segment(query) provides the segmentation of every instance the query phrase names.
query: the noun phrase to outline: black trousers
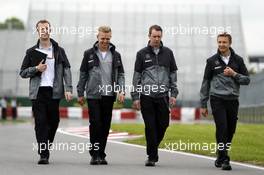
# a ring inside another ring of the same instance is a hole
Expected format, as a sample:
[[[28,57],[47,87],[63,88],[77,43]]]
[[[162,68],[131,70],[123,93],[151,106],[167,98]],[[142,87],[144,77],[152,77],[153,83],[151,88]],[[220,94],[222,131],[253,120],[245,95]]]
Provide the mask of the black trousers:
[[[17,118],[17,107],[12,107],[12,118],[15,119]]]
[[[225,100],[217,97],[211,96],[210,99],[211,106],[216,128],[216,140],[218,145],[221,144],[221,145],[218,150],[217,155],[219,159],[226,159],[228,156],[228,150],[227,150],[231,145],[232,139],[236,129],[239,103],[237,99],[235,100]]]
[[[60,120],[59,115],[59,104],[60,100],[58,99],[52,99],[52,95],[53,89],[50,87],[40,87],[39,90],[36,100],[32,100],[32,108],[35,121],[35,131],[36,137],[38,144],[38,152],[41,157],[49,157],[49,148],[54,139],[59,123]]]
[[[7,114],[7,108],[2,108],[1,113],[2,119],[5,120],[6,120]]]
[[[115,99],[113,96],[102,96],[102,98],[100,99],[87,99],[89,111],[89,123],[90,123],[89,127],[90,137],[90,142],[92,145],[91,150],[89,151],[91,156],[94,157],[98,157],[105,158],[106,156],[105,150],[110,127],[112,118],[112,114],[113,106]]]
[[[145,133],[147,145],[147,152],[148,158],[153,160],[154,159],[158,158],[158,149],[159,145],[163,138],[165,134],[166,130],[169,125],[169,119],[170,121],[169,112],[169,102],[168,97],[156,98],[148,97],[150,96],[141,95],[140,100],[141,107],[141,111],[145,125]]]

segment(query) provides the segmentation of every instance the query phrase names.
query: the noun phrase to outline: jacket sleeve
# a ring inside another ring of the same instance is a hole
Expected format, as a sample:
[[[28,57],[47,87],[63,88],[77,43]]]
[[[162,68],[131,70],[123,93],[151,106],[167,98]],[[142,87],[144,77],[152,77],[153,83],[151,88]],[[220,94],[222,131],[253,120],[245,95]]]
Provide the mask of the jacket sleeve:
[[[172,50],[171,53],[170,67],[169,80],[169,84],[170,82],[169,87],[170,87],[171,97],[175,97],[176,98],[178,94],[177,81],[177,70],[178,70],[175,60]]]
[[[133,101],[138,100],[139,100],[140,94],[137,90],[137,87],[141,86],[141,78],[142,74],[141,76],[143,69],[143,67],[141,55],[138,51],[136,58],[136,60],[134,68],[134,73],[132,82],[133,84],[133,89],[131,93],[131,96]]]
[[[33,67],[31,67],[29,54],[29,50],[27,50],[25,57],[24,57],[20,71],[20,76],[23,78],[30,78],[35,76],[38,72],[35,66]]]
[[[78,97],[83,97],[84,95],[85,87],[88,77],[88,62],[87,58],[86,54],[87,55],[85,51],[84,54],[82,62],[80,67],[80,71],[79,80],[77,86],[77,91]]]
[[[204,75],[200,91],[200,99],[201,107],[203,108],[207,108],[207,103],[209,99],[210,83],[213,75],[211,69],[210,63],[207,59],[206,67],[205,68]]]
[[[62,50],[62,55],[67,63],[68,64],[64,66],[63,71],[64,71],[63,76],[64,76],[63,79],[64,77],[65,91],[67,92],[71,92],[71,94],[73,90],[72,83],[72,76],[69,62],[66,54],[63,48]]]
[[[248,85],[250,83],[250,79],[248,71],[246,67],[242,58],[241,59],[239,70],[239,73],[238,71],[234,78],[237,83],[241,85]]]
[[[122,62],[121,57],[120,55],[120,60],[121,64],[118,68],[117,79],[117,83],[120,87],[120,92],[126,93],[125,92],[125,79],[124,68]]]

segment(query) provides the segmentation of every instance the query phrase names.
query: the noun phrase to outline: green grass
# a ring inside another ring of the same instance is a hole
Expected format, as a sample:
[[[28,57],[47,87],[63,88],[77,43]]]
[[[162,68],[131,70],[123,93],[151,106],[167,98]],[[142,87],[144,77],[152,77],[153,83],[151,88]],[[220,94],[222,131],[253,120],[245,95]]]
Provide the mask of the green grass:
[[[19,119],[14,120],[10,119],[5,119],[7,120],[0,119],[0,124],[4,125],[5,124],[16,124],[23,123],[27,122],[27,120]]]
[[[171,149],[173,148],[177,149],[177,144],[179,147],[180,143],[185,143],[190,145],[192,143],[200,143],[201,149],[189,149],[183,150],[186,152],[210,156],[215,156],[215,153],[212,153],[215,149],[214,145],[215,141],[215,126],[212,124],[171,124],[167,131],[165,136],[161,144],[160,143],[160,148],[168,148],[169,143]],[[242,124],[238,124],[235,136],[234,137],[231,150],[229,154],[232,160],[247,163],[264,166],[264,125]],[[144,124],[112,124],[112,129],[115,131],[124,131],[128,132],[132,134],[144,135]],[[132,140],[125,141],[133,144],[146,145],[145,137]],[[202,149],[203,148],[208,148],[210,143],[213,149]],[[171,145],[174,144],[174,147]]]

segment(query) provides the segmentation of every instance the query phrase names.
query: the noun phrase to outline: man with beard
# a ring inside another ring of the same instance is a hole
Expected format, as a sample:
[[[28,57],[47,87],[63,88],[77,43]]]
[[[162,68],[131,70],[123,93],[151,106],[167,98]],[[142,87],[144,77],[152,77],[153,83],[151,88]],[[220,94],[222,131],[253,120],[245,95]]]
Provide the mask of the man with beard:
[[[132,97],[134,106],[138,111],[140,108],[144,120],[145,126],[145,131],[147,146],[147,153],[148,157],[145,163],[145,166],[155,166],[155,163],[158,162],[158,148],[165,134],[166,130],[169,125],[170,117],[169,102],[172,106],[176,104],[176,98],[178,94],[177,83],[177,68],[174,56],[172,50],[164,46],[161,40],[162,38],[162,29],[159,25],[154,25],[149,28],[148,38],[149,37],[148,45],[137,52],[134,70],[133,85],[136,90],[130,93]],[[142,88],[142,92],[138,91]]]

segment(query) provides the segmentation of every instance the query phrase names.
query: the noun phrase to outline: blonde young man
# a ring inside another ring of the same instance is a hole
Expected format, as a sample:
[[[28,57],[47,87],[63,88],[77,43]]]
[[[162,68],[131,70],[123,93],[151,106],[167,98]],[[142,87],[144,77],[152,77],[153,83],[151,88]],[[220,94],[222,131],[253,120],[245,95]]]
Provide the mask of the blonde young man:
[[[94,44],[93,47],[85,51],[84,54],[80,69],[80,76],[79,81],[77,87],[78,98],[78,102],[82,105],[84,104],[84,92],[86,88],[86,95],[89,111],[89,119],[90,143],[93,145],[90,151],[91,159],[90,164],[93,165],[103,164],[104,165],[108,164],[105,158],[106,156],[105,149],[111,123],[112,115],[112,111],[114,102],[117,96],[119,101],[123,103],[124,101],[124,89],[125,83],[124,74],[124,70],[121,59],[121,55],[116,51],[116,47],[110,42],[112,36],[112,32],[110,27],[106,26],[101,26],[98,30],[97,40]]]

